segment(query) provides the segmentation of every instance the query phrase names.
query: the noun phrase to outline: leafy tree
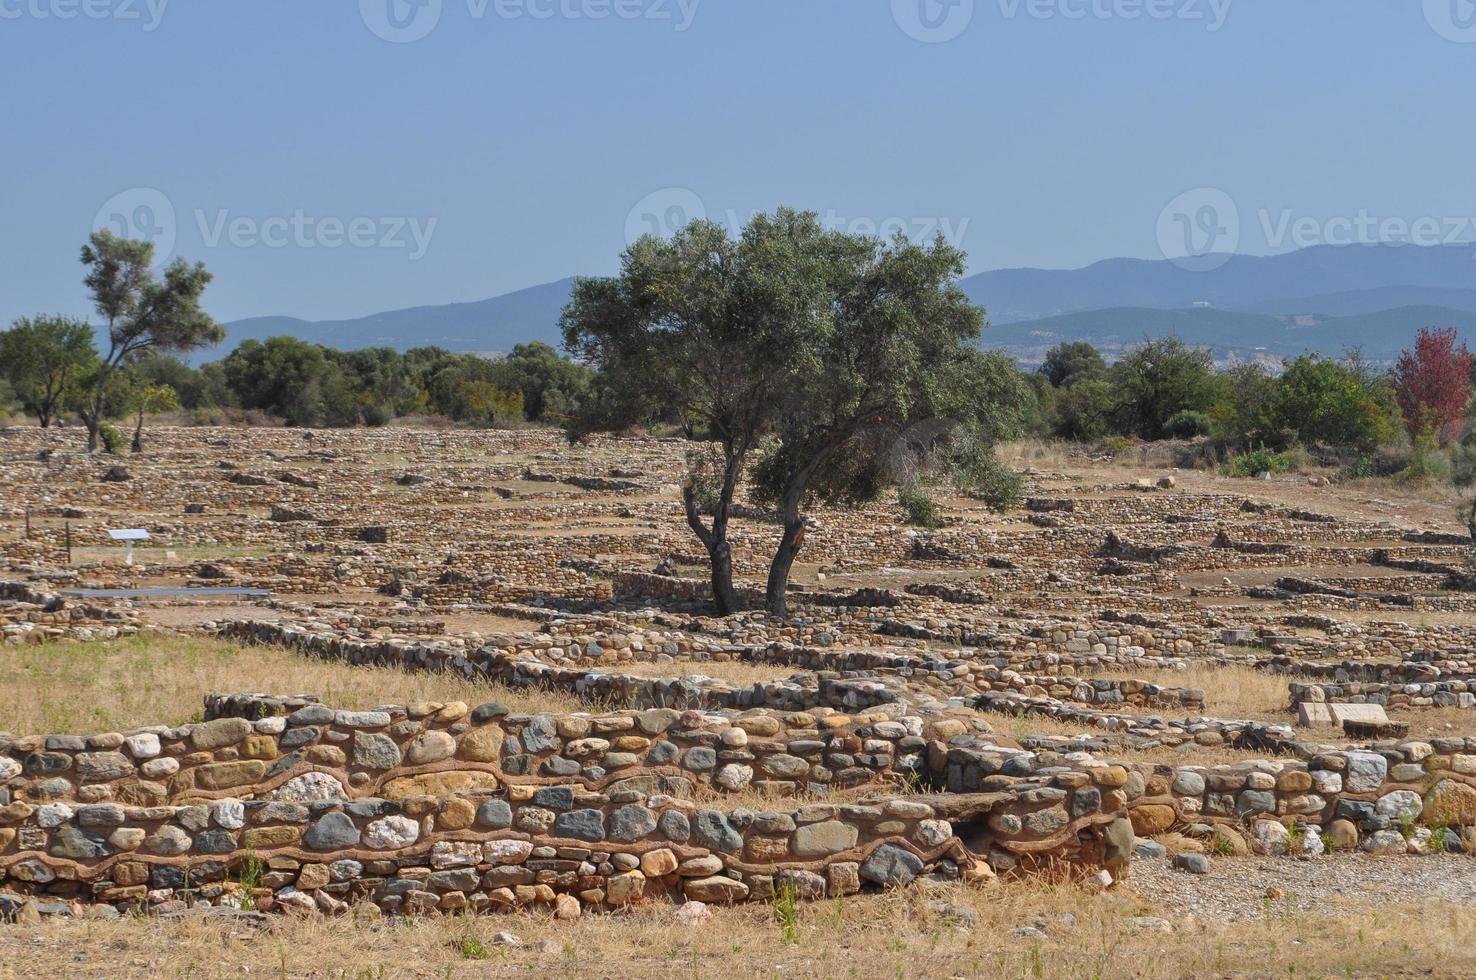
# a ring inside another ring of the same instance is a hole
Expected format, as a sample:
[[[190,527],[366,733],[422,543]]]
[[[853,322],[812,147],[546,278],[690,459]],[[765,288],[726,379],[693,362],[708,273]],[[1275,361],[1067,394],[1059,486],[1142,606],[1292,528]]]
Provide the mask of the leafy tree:
[[[1019,506],[1023,498],[1024,478],[998,458],[993,445],[975,438],[972,433],[966,433],[953,441],[948,451],[947,468],[961,491],[970,496],[983,501],[996,510],[1006,511]]]
[[[736,242],[715,222],[696,221],[666,241],[645,235],[624,253],[619,277],[577,280],[562,320],[566,348],[598,368],[592,397],[585,404],[571,438],[593,430],[615,430],[654,417],[674,418],[690,436],[702,436],[718,449],[712,482],[715,492],[698,494],[708,475],[694,466],[681,489],[687,523],[709,554],[714,603],[722,616],[738,611],[728,535],[733,499],[749,455],[772,426],[781,391],[797,370],[824,371],[822,363],[797,364],[798,337],[828,323],[826,237],[813,216],[783,211],[756,217]],[[710,497],[705,509],[698,496]]]
[[[1267,442],[1277,427],[1276,410],[1280,383],[1261,363],[1235,365],[1217,377],[1218,393],[1209,413],[1214,432],[1222,438],[1242,446]]]
[[[1212,430],[1212,424],[1208,413],[1187,410],[1183,410],[1169,417],[1164,426],[1165,433],[1169,438],[1186,440],[1209,435]]]
[[[1114,419],[1118,411],[1118,400],[1115,386],[1104,378],[1086,378],[1055,392],[1056,415],[1055,430],[1059,437],[1080,442],[1094,442],[1103,438],[1114,430]]]
[[[142,435],[145,416],[175,410],[181,406],[176,392],[172,387],[141,381],[130,394],[130,399],[136,418],[136,422],[130,452],[137,454],[143,451]]]
[[[1190,347],[1176,336],[1143,343],[1112,367],[1111,378],[1118,391],[1117,420],[1120,431],[1134,433],[1146,439],[1159,439],[1165,435],[1168,419],[1183,411],[1201,412],[1207,410],[1216,396],[1212,356],[1206,351]]]
[[[59,413],[70,388],[98,357],[93,346],[92,328],[85,321],[61,316],[41,316],[17,319],[11,329],[0,333],[0,368],[26,410],[37,415],[41,428],[48,428]]]
[[[91,392],[82,414],[88,429],[88,450],[98,450],[98,428],[105,415],[109,386],[120,366],[142,351],[183,352],[222,342],[226,331],[200,308],[200,298],[213,277],[200,262],[192,265],[178,258],[165,269],[161,280],[152,269],[154,250],[152,242],[124,239],[105,229],[93,233],[88,244],[82,247],[81,260],[88,270],[84,280],[97,310],[106,321],[108,350],[93,373]]]
[[[1443,442],[1459,437],[1463,417],[1472,392],[1473,359],[1465,344],[1456,345],[1456,328],[1421,328],[1413,348],[1402,351],[1392,372],[1396,396],[1410,439],[1416,441],[1424,431],[1434,432]]]
[[[1281,378],[1274,416],[1279,427],[1296,430],[1302,440],[1352,448],[1360,452],[1370,451],[1388,439],[1394,432],[1392,394],[1386,389],[1368,388],[1363,378],[1344,364],[1312,354],[1305,354],[1286,365]]]
[[[776,505],[783,530],[769,572],[766,605],[771,614],[784,615],[789,574],[805,536],[804,508],[813,500],[843,503],[873,499],[906,468],[898,464],[918,446],[931,447],[964,423],[989,438],[1015,430],[1024,389],[1013,366],[998,355],[987,357],[974,349],[983,318],[955,283],[963,270],[963,255],[940,240],[930,247],[824,230],[814,214],[783,210],[754,218],[736,242],[716,223],[697,221],[666,242],[646,236],[626,251],[618,278],[578,280],[563,319],[566,348],[598,367],[594,392],[573,435],[592,428],[614,429],[642,418],[674,417],[689,435],[710,440],[716,448],[709,516],[699,502],[699,474],[689,474],[682,491],[688,524],[710,554],[717,609],[725,614],[736,609],[727,532],[733,496],[751,455],[764,448],[750,475],[755,498]]]
[[[574,413],[580,400],[588,390],[592,373],[585,365],[559,355],[553,347],[541,342],[516,345],[511,354],[497,363],[502,388],[521,392],[525,417],[530,421],[537,421],[549,415],[568,416]]]
[[[1099,350],[1088,341],[1062,342],[1048,352],[1039,370],[1040,374],[1055,388],[1068,386],[1080,380],[1103,377],[1107,372],[1107,365]]]
[[[1031,372],[1020,375],[1030,396],[1022,406],[1021,428],[1024,435],[1038,437],[1048,437],[1054,433],[1058,422],[1057,392],[1040,372]]]
[[[953,283],[963,270],[962,254],[938,241],[930,250],[903,243],[861,261],[856,268],[856,303],[829,332],[813,338],[813,360],[833,367],[819,375],[796,378],[775,421],[777,447],[753,473],[755,497],[779,505],[783,533],[767,579],[766,606],[771,615],[785,616],[788,578],[806,533],[805,506],[814,501],[845,505],[869,501],[907,472],[906,461],[933,443],[971,439],[984,444],[1019,434],[1019,407],[1027,393],[1014,368],[999,355],[982,356],[971,345],[982,324],[982,314]]]

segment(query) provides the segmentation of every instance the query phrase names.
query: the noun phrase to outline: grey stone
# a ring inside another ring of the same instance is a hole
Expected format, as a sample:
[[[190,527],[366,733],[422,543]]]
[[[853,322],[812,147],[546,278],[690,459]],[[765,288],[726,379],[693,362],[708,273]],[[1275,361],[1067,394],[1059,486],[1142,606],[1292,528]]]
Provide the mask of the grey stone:
[[[644,839],[657,828],[657,819],[654,813],[646,807],[638,804],[632,804],[616,808],[611,815],[609,836],[611,840],[619,842],[632,842]]]
[[[1175,856],[1172,863],[1175,869],[1198,875],[1204,875],[1210,873],[1210,861],[1206,855],[1197,853],[1182,853]]]
[[[883,844],[862,862],[859,873],[863,879],[885,886],[906,886],[920,874],[924,866],[922,859],[904,848],[893,844]]]
[[[714,749],[704,746],[696,746],[687,750],[683,760],[683,766],[689,770],[702,771],[713,769],[717,762],[717,756]]]
[[[69,824],[60,827],[55,833],[49,852],[54,855],[75,860],[105,857],[114,852],[101,835]]]
[[[553,830],[554,836],[567,837],[593,842],[605,839],[604,816],[602,811],[594,809],[582,809],[559,814],[554,823]]]
[[[699,810],[693,823],[693,835],[697,843],[712,850],[722,852],[735,852],[742,848],[744,842],[741,833],[732,826],[727,815],[716,810]]]
[[[352,820],[347,814],[340,812],[329,812],[310,825],[304,837],[304,842],[309,849],[326,851],[351,847],[359,843],[360,833]]]
[[[793,846],[794,853],[801,858],[817,857],[848,850],[856,845],[858,837],[858,831],[855,825],[833,820],[804,825],[795,832]]]
[[[236,840],[230,832],[220,829],[211,829],[202,832],[195,837],[195,848],[199,853],[214,854],[222,854],[229,853],[236,848]]]
[[[1344,784],[1345,791],[1351,793],[1369,793],[1379,791],[1387,775],[1388,763],[1384,756],[1375,753],[1354,751],[1348,753],[1348,768]]]
[[[690,839],[691,831],[690,822],[686,815],[680,811],[674,810],[668,810],[662,814],[658,821],[658,826],[665,839],[677,843],[685,843]]]
[[[533,804],[557,811],[564,811],[572,809],[574,804],[574,793],[572,787],[564,786],[554,786],[539,788],[535,793],[533,800]]]
[[[353,759],[355,764],[369,769],[387,770],[398,766],[401,761],[401,753],[395,742],[385,734],[356,732],[354,736]]]
[[[79,778],[85,782],[106,782],[135,774],[134,766],[130,759],[120,752],[83,752],[75,758]]]
[[[208,750],[237,744],[253,732],[251,722],[242,718],[221,718],[191,726],[191,740],[196,750]]]
[[[537,754],[553,749],[557,743],[557,731],[554,720],[546,715],[537,715],[524,728],[521,734],[523,745],[528,752]]]
[[[512,825],[512,811],[510,806],[505,800],[490,800],[483,803],[477,811],[477,824],[495,829],[503,829]]]
[[[647,760],[649,765],[667,765],[675,759],[679,751],[677,746],[668,740],[663,739],[653,743],[647,753]]]

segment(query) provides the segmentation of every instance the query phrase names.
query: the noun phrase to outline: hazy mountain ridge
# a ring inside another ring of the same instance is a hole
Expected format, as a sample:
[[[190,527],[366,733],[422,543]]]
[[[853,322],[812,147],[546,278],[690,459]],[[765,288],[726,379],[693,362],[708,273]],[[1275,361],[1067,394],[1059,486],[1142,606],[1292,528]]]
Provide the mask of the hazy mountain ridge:
[[[1361,346],[1371,359],[1392,359],[1421,326],[1455,326],[1465,335],[1476,339],[1476,244],[1424,248],[1409,246],[1319,246],[1272,257],[1232,256],[1214,271],[1192,272],[1166,260],[1110,259],[1076,270],[1003,269],[967,277],[961,284],[973,300],[986,308],[994,325],[983,341],[1028,362],[1058,339],[1087,339],[1111,351],[1174,331],[1191,343],[1212,347],[1223,360],[1293,356],[1309,349],[1334,356],[1349,346]],[[539,340],[558,346],[561,339],[557,322],[574,280],[563,279],[480,301],[408,308],[353,319],[316,321],[270,316],[230,322],[225,347],[202,356],[216,357],[246,339],[285,334],[342,348],[386,346],[402,349],[431,345],[479,353],[506,352],[518,343]]]

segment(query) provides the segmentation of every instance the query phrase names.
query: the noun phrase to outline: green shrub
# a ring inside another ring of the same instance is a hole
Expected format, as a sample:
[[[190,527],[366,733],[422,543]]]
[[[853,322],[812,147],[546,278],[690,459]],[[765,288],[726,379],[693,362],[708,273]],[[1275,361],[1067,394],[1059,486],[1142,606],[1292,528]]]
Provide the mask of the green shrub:
[[[388,424],[396,418],[394,405],[386,403],[379,403],[370,405],[364,409],[363,414],[364,423],[371,427],[381,427]]]
[[[1182,410],[1171,416],[1165,423],[1165,433],[1172,439],[1190,439],[1209,435],[1213,427],[1208,413],[1190,410]]]
[[[1297,459],[1293,454],[1284,452],[1279,453],[1266,449],[1258,449],[1243,453],[1233,454],[1222,467],[1222,473],[1228,477],[1255,478],[1264,473],[1287,473],[1297,468]]]
[[[1407,465],[1394,476],[1401,482],[1420,484],[1433,480],[1443,480],[1450,477],[1451,469],[1449,460],[1441,453],[1436,436],[1433,432],[1427,431],[1422,433],[1414,439]]]
[[[1375,461],[1372,457],[1365,455],[1360,455],[1345,465],[1340,471],[1339,477],[1344,480],[1357,480],[1374,478],[1378,473]]]
[[[906,516],[907,523],[912,525],[929,529],[935,529],[942,526],[936,503],[926,491],[917,487],[905,487],[898,491],[898,501]]]
[[[961,492],[986,503],[995,510],[1004,511],[1018,507],[1023,499],[1024,479],[1010,467],[1001,462],[991,447],[979,440],[967,440],[956,447],[952,455],[949,468]]]
[[[1007,511],[1019,507],[1023,501],[1025,480],[1021,475],[992,456],[991,464],[986,471],[978,474],[973,484],[969,489],[969,495],[987,504],[996,511]]]
[[[102,423],[99,427],[99,436],[107,453],[113,455],[120,455],[123,450],[123,436],[116,427],[108,423]]]
[[[1135,444],[1129,437],[1114,435],[1109,435],[1102,439],[1101,446],[1104,451],[1116,455],[1131,450]]]

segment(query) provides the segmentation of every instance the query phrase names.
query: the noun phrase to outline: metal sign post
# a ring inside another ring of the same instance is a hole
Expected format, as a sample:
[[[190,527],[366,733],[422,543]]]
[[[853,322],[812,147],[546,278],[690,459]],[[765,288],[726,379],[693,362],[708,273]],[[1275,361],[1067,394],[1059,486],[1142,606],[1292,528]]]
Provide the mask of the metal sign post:
[[[108,531],[109,536],[114,540],[126,542],[127,550],[126,564],[131,567],[134,563],[133,549],[135,542],[149,540],[150,536],[148,531],[144,529],[117,529]]]

